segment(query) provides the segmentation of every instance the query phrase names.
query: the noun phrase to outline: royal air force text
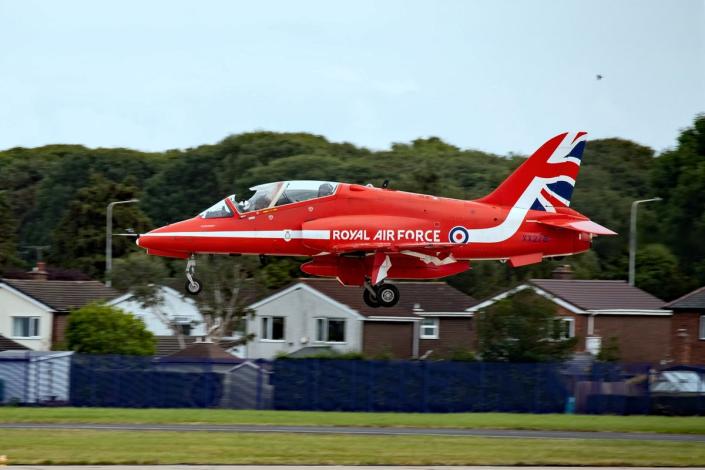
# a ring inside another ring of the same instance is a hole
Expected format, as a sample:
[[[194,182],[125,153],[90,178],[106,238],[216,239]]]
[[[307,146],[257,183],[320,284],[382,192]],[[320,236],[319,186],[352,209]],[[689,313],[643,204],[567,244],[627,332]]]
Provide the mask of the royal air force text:
[[[374,231],[370,231],[363,229],[332,230],[332,240],[353,241],[387,241],[391,242],[406,241],[436,243],[440,242],[440,230],[428,230],[382,229]]]

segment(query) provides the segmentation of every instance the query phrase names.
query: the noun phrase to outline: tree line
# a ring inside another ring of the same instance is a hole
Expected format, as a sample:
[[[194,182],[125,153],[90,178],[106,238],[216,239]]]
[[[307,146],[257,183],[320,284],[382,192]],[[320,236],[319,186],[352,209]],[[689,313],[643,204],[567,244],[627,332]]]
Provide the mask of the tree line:
[[[121,148],[88,148],[78,145],[51,145],[34,148],[16,148],[0,151],[0,268],[6,277],[28,269],[41,251],[58,278],[103,277],[106,207],[110,201],[139,198],[139,203],[117,206],[114,213],[115,233],[139,232],[190,217],[231,193],[246,197],[249,186],[277,180],[315,179],[379,185],[388,178],[393,189],[468,199],[486,195],[523,161],[524,155],[503,156],[459,148],[434,137],[394,144],[387,150],[371,150],[348,143],[335,143],[317,135],[302,133],[251,132],[229,136],[216,144],[161,152],[144,152]],[[615,237],[598,237],[592,251],[560,261],[550,261],[516,270],[495,262],[475,262],[472,270],[450,279],[451,284],[476,297],[483,298],[529,277],[548,277],[557,264],[571,263],[577,278],[626,279],[630,204],[636,199],[662,197],[663,201],[640,206],[637,285],[667,301],[705,283],[705,132],[705,115],[700,115],[679,135],[677,147],[658,154],[651,148],[620,138],[601,139],[588,142],[571,206],[620,234]],[[300,274],[297,259],[276,259],[254,273],[266,288],[278,288]],[[113,254],[118,259],[136,250],[133,237],[115,236]],[[182,262],[167,262],[164,267],[181,276]]]

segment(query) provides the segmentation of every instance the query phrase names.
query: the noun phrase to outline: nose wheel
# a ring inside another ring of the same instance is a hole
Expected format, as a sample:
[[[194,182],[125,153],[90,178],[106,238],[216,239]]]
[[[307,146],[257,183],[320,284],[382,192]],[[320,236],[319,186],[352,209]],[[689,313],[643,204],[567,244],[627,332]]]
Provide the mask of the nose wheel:
[[[363,300],[368,307],[376,308],[381,306],[389,308],[394,306],[398,303],[400,296],[398,288],[396,286],[389,284],[381,284],[377,286],[373,286],[367,281],[363,293]]]
[[[202,288],[202,283],[193,275],[195,274],[196,262],[195,256],[192,255],[187,261],[186,272],[186,276],[187,280],[185,284],[185,289],[188,294],[193,295],[197,295],[201,292]]]

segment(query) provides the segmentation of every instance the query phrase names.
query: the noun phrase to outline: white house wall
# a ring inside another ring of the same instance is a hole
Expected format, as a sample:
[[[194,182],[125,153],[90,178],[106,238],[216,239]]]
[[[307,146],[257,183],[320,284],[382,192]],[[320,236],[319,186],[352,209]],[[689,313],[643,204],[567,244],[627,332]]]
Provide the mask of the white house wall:
[[[263,304],[257,308],[255,318],[247,320],[247,329],[249,334],[254,334],[255,338],[246,344],[247,357],[252,358],[273,359],[279,354],[293,352],[308,346],[328,346],[337,351],[343,352],[352,351],[361,351],[362,345],[362,322],[359,317],[342,307],[328,301],[323,296],[315,294],[304,287],[300,287],[288,293]],[[346,320],[345,343],[328,343],[315,341],[316,329],[316,318],[340,318]],[[263,316],[280,316],[285,317],[284,335],[285,339],[281,341],[267,340],[262,339],[262,320]]]
[[[47,351],[51,349],[51,343],[53,323],[53,314],[29,301],[7,288],[0,288],[0,334],[35,351]],[[12,317],[16,316],[31,317],[40,317],[40,323],[39,330],[40,336],[37,338],[18,338],[13,336]]]
[[[164,288],[164,301],[160,308],[168,317],[181,316],[187,316],[198,322],[191,330],[191,336],[201,336],[205,334],[205,329],[202,316],[192,300],[187,298],[183,298],[178,292],[172,289]],[[145,308],[137,301],[131,297],[123,300],[117,299],[117,301],[110,302],[111,305],[136,316],[144,322],[147,330],[158,336],[171,336],[175,333],[163,323],[153,309],[149,308]]]

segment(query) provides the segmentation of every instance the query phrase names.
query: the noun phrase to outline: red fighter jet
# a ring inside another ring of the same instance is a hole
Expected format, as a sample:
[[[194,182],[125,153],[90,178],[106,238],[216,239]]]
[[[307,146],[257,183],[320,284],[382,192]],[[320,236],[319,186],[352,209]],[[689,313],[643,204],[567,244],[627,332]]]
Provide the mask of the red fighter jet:
[[[391,279],[435,279],[460,273],[470,269],[470,260],[498,260],[516,267],[540,262],[545,258],[566,256],[588,250],[595,235],[615,235],[613,231],[599,225],[569,207],[586,140],[586,132],[560,134],[544,144],[488,196],[472,201],[460,200],[393,190],[365,185],[318,181],[288,181],[263,184],[250,189],[255,192],[249,199],[239,200],[235,195],[229,196],[193,218],[156,229],[139,237],[136,243],[153,255],[187,259],[186,290],[197,295],[203,285],[194,277],[197,254],[239,254],[313,257],[300,268],[311,275],[337,278],[344,286],[364,286],[363,298],[370,307],[391,307],[399,301],[398,288],[384,281]]]

